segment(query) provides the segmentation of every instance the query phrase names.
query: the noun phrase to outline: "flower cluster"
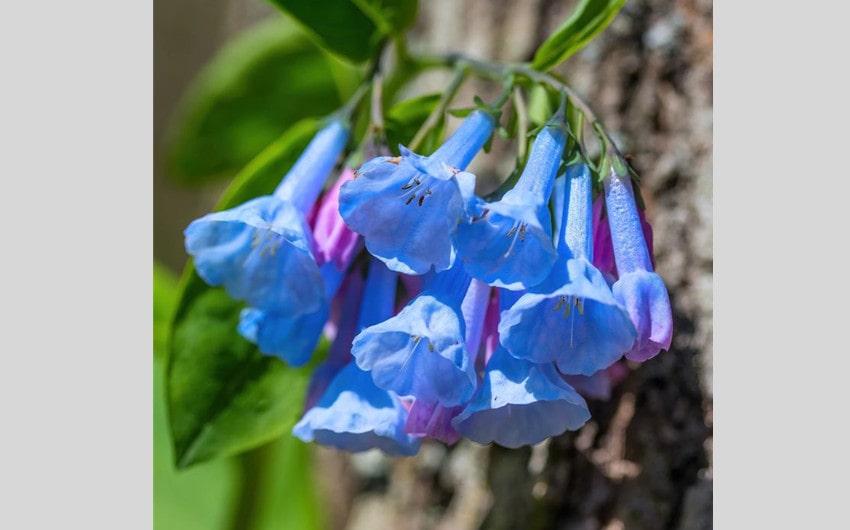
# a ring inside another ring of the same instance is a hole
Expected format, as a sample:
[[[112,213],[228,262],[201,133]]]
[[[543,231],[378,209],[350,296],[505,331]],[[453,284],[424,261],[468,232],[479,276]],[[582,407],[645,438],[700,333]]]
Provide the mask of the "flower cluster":
[[[327,357],[314,370],[302,417],[292,431],[298,438],[351,451],[378,448],[391,455],[414,455],[423,437],[451,444],[462,438],[514,448],[579,428],[591,417],[584,397],[605,398],[623,374],[622,360],[645,361],[671,346],[672,316],[666,287],[653,268],[650,227],[637,206],[627,166],[617,153],[607,152],[598,166],[596,187],[589,163],[567,152],[568,128],[561,110],[537,133],[522,171],[512,188],[493,201],[475,195],[475,176],[465,170],[494,132],[497,122],[491,113],[476,109],[434,153],[424,157],[401,146],[399,156],[377,156],[354,171],[345,170],[326,192],[320,192],[346,146],[349,129],[335,121],[319,132],[273,194],[196,220],[186,230],[186,250],[193,256],[198,274],[211,285],[222,285],[231,296],[247,303],[237,330],[263,353],[276,355],[295,367],[307,363],[322,333],[332,342]]]

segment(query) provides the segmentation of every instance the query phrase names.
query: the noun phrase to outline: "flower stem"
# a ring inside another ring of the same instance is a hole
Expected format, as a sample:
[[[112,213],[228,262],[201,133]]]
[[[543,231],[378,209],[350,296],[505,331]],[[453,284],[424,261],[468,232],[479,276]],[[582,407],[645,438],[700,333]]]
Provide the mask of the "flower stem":
[[[238,530],[255,528],[258,524],[261,516],[262,505],[265,500],[263,495],[268,478],[268,463],[276,449],[276,442],[271,442],[246,452],[238,456],[242,475],[242,487],[238,495],[230,524],[231,530]]]
[[[518,145],[517,150],[518,166],[524,165],[528,148],[528,139],[527,139],[529,119],[525,100],[519,87],[514,87],[513,94],[513,104],[517,119],[517,133]]]
[[[359,105],[364,96],[368,93],[372,85],[372,81],[369,81],[359,86],[355,92],[343,106],[333,113],[332,117],[344,121],[350,121],[352,115]]]
[[[373,78],[371,100],[370,115],[371,128],[375,134],[383,134],[385,126],[383,116],[383,80],[381,74],[379,73]]]
[[[449,54],[441,56],[422,56],[409,58],[420,68],[424,69],[438,67],[451,67],[455,68],[461,65],[478,76],[493,79],[502,79],[506,76],[511,74],[524,77],[535,82],[545,84],[559,91],[565,92],[569,101],[584,114],[592,125],[597,125],[599,120],[591,109],[572,88],[550,74],[534,70],[527,64],[500,63],[480,60],[467,57],[460,54]]]

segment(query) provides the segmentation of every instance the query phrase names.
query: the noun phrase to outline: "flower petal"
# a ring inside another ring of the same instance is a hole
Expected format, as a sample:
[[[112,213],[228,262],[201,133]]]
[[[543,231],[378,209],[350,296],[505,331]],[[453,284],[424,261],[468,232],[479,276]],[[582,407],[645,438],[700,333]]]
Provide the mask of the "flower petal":
[[[473,441],[483,444],[494,442],[505,447],[514,448],[538,443],[548,437],[561,434],[567,430],[577,430],[591,417],[585,400],[559,376],[551,364],[538,364],[512,357],[504,348],[499,348],[493,354],[487,366],[481,386],[469,404],[454,420],[453,424],[460,434]]]
[[[317,310],[321,303],[325,290],[318,266],[311,252],[312,242],[311,235],[302,214],[293,206],[276,198],[265,196],[247,202],[232,209],[208,214],[192,222],[185,230],[186,251],[194,257],[194,264],[199,276],[212,286],[224,286],[230,296],[258,308],[275,311],[282,315],[291,316]]]
[[[493,286],[514,290],[527,289],[546,278],[557,256],[552,240],[551,217],[546,207],[536,208],[534,198],[525,193],[513,194],[509,191],[502,200],[489,203],[478,200],[472,210],[470,218],[459,225],[456,238],[458,253],[468,273],[472,276]]]
[[[671,344],[673,326],[671,305],[666,287],[661,277],[656,273],[643,270],[623,273],[613,286],[613,294],[626,309],[637,330],[637,337],[631,350],[624,354],[628,359],[640,362],[650,359],[659,353],[662,349],[669,350]]]
[[[369,374],[360,369],[353,363],[348,363],[335,377],[315,406],[307,411],[293,429],[292,434],[306,442],[314,441],[320,444],[352,452],[359,452],[377,448],[390,455],[409,456],[416,454],[419,448],[419,440],[403,431],[408,413],[398,397],[375,386]]]
[[[457,405],[469,399],[477,383],[473,365],[465,346],[465,325],[457,308],[447,305],[430,294],[422,294],[405,307],[399,314],[383,322],[364,329],[355,339],[351,351],[360,367],[371,372],[376,384],[401,396],[408,396],[449,406]]]
[[[567,261],[567,279],[560,288],[548,293],[530,292],[525,294],[507,310],[502,313],[499,329],[502,344],[515,357],[539,363],[556,362],[563,373],[590,375],[613,364],[633,345],[636,333],[628,314],[616,300],[598,270],[582,258]]]

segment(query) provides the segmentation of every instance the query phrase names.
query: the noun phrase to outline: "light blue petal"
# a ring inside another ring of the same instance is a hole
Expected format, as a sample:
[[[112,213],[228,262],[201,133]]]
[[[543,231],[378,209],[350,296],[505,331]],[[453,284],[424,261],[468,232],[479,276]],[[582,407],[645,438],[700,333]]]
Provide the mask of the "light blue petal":
[[[458,308],[447,305],[433,296],[423,293],[413,300],[396,316],[361,331],[353,342],[352,351],[357,363],[362,369],[371,371],[375,383],[380,387],[394,392],[400,396],[408,396],[448,406],[458,405],[469,399],[474,391],[477,383],[474,367],[465,346],[465,325]]]
[[[567,282],[558,289],[550,293],[529,292],[524,295],[509,309],[503,312],[499,325],[500,341],[514,357],[539,363],[556,362],[563,373],[589,375],[609,366],[620,358],[634,343],[636,331],[627,312],[616,300],[598,270],[582,258],[567,261]]]
[[[260,197],[229,210],[209,214],[192,222],[184,231],[186,251],[194,257],[194,264],[199,276],[212,286],[224,286],[230,296],[253,307],[275,311],[281,315],[292,316],[317,310],[321,303],[325,290],[318,266],[311,252],[312,242],[310,232],[303,217],[296,208],[273,197]]]
[[[326,291],[318,310],[293,316],[251,307],[244,309],[241,313],[237,330],[246,339],[256,344],[263,354],[276,356],[296,367],[306,364],[310,359],[317,345],[330,314],[330,301],[337,293],[345,275],[345,270],[339,270],[334,262],[327,262],[319,269]]]
[[[319,444],[353,452],[359,452],[377,448],[390,455],[409,456],[416,454],[419,448],[419,440],[403,431],[408,414],[398,397],[375,386],[369,374],[361,370],[353,363],[348,363],[335,377],[315,406],[307,411],[293,429],[292,434],[306,442],[314,441]]]
[[[584,399],[558,375],[551,364],[541,365],[512,357],[504,348],[498,348],[488,362],[481,386],[465,409],[453,420],[453,424],[461,435],[477,443],[486,444],[493,442],[511,448],[535,444],[549,437],[561,434],[567,430],[577,430],[591,417]]]
[[[292,317],[285,317],[275,313],[253,308],[244,308],[240,314],[240,321],[237,329],[240,334],[248,340],[256,344],[261,353],[279,357],[293,367],[302,366],[308,362],[320,339],[325,324],[329,316],[329,306],[325,303],[318,311],[299,315]]]
[[[453,177],[446,180],[418,171],[407,157],[400,160],[385,158],[367,163],[358,171],[357,178],[344,184],[340,191],[340,213],[349,227],[364,236],[365,244],[371,254],[385,262],[390,269],[405,274],[424,274],[433,267],[438,271],[449,269],[455,257],[452,235],[464,211],[464,202],[457,182]]]
[[[344,122],[334,120],[319,130],[292,166],[276,189],[274,195],[284,201],[291,203],[300,211],[306,213],[311,209],[319,195],[328,176],[335,166],[347,143],[350,131],[348,125]]]
[[[622,274],[612,287],[615,298],[626,308],[637,330],[637,337],[632,348],[624,355],[631,360],[640,362],[650,359],[659,353],[661,349],[669,350],[671,344],[673,331],[672,310],[667,290],[662,278],[656,273],[638,269],[634,271]]]
[[[514,290],[526,289],[539,283],[547,277],[557,255],[552,239],[551,218],[548,209],[542,205],[535,205],[535,197],[525,192],[514,193],[508,192],[502,200],[489,203],[478,201],[473,208],[472,216],[458,226],[456,240],[459,257],[470,275],[493,286]]]

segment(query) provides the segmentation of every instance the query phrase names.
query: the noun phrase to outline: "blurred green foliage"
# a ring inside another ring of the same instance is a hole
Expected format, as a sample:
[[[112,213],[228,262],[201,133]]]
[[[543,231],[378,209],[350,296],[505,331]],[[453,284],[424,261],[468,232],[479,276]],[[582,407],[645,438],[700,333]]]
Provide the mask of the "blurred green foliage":
[[[324,527],[312,470],[310,446],[287,434],[254,451],[238,457],[222,458],[196,465],[190,469],[178,470],[175,466],[166,405],[166,365],[167,321],[173,315],[178,292],[178,280],[168,269],[155,262],[154,267],[153,445],[154,507],[154,527],[158,530],[225,530],[231,528],[247,530],[310,530]]]
[[[599,33],[609,25],[627,0],[581,0],[570,16],[537,50],[532,61],[532,67],[537,70],[544,71],[550,70],[567,59],[582,48]]]
[[[241,34],[225,46],[203,70],[186,93],[170,126],[166,143],[166,151],[169,176],[181,182],[198,184],[217,177],[232,176],[263,149],[303,118],[324,116],[337,109],[354,91],[362,78],[358,70],[334,58],[320,48],[290,20],[280,16],[262,22]]]
[[[363,62],[374,57],[384,39],[393,34],[401,34],[414,23],[418,7],[418,0],[325,0],[321,2],[306,2],[302,0],[268,0],[273,4],[293,16],[316,38],[319,44],[353,62]]]

